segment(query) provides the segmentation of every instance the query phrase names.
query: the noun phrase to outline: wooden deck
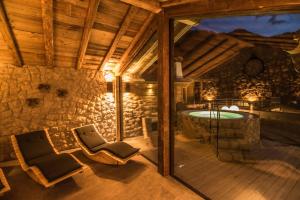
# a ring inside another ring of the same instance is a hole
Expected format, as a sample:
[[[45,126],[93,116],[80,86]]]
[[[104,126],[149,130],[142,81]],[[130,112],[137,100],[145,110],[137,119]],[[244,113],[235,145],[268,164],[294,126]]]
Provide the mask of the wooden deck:
[[[217,159],[216,155],[209,145],[200,143],[196,140],[192,141],[180,136],[176,137],[175,152],[175,175],[179,178],[210,198],[214,200],[276,200],[300,200],[300,147],[285,145],[267,140],[263,140],[261,148],[253,151],[251,155],[256,160],[249,160],[248,163],[236,163],[222,162]],[[142,137],[135,137],[125,141],[141,148],[141,153],[149,159],[153,159],[157,154],[157,149],[153,148],[149,140]]]
[[[165,178],[158,174],[154,165],[139,155],[136,157],[125,166],[110,166],[97,163],[88,159],[79,152],[75,154],[81,161],[87,164],[90,167],[82,173],[77,175],[58,184],[53,187],[46,189],[35,182],[30,178],[18,167],[6,168],[5,171],[12,190],[4,195],[0,199],[11,200],[79,200],[83,199],[94,200],[104,199],[109,200],[194,200],[202,199],[200,197],[171,178]]]
[[[256,152],[258,161],[249,163],[228,163],[219,161],[210,146],[206,144],[202,144],[197,141],[188,141],[178,137],[176,141],[175,160],[175,175],[207,196],[215,200],[268,200],[300,200],[300,148],[293,146],[284,146],[271,142],[265,142],[262,148]]]

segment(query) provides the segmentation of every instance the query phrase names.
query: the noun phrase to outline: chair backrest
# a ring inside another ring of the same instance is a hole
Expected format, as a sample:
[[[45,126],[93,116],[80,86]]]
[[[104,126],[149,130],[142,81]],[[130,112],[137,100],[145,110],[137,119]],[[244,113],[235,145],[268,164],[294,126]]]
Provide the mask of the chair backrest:
[[[81,142],[82,143],[86,146],[89,150],[97,146],[98,146],[102,145],[106,143],[105,139],[99,134],[94,125],[88,125],[86,126],[85,126],[77,128],[74,129],[75,134],[77,135]]]
[[[55,153],[48,139],[44,130],[39,130],[41,131],[35,131],[23,134],[18,135],[14,136],[16,137],[19,148],[24,158],[25,162],[27,162],[31,160],[42,156],[51,154]]]
[[[5,192],[10,190],[10,187],[7,181],[2,169],[0,167],[0,196]]]

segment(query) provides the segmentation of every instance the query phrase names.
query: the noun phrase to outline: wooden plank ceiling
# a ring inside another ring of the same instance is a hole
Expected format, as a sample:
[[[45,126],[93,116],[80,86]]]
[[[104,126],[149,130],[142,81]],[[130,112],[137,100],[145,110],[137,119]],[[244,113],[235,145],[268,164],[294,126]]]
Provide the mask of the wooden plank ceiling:
[[[19,66],[26,65],[40,65],[52,67],[64,67],[98,69],[102,68],[107,65],[116,65],[124,54],[128,48],[133,49],[132,42],[137,43],[142,32],[148,28],[143,24],[154,17],[153,13],[145,9],[139,8],[123,2],[119,0],[3,0],[0,6],[0,64],[3,65],[11,64]],[[147,25],[151,25],[149,21]]]

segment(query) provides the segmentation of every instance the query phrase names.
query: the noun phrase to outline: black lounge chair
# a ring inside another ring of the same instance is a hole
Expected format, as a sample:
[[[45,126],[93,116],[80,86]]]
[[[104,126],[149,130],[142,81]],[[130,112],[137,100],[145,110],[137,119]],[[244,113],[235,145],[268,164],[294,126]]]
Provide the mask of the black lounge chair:
[[[127,163],[131,158],[139,153],[139,149],[135,148],[128,144],[124,142],[108,143],[98,132],[93,124],[77,128],[72,129],[73,134],[83,151],[86,156],[92,160],[106,164],[117,165],[122,165]]]
[[[45,186],[45,187],[49,187],[78,173],[82,172],[85,166],[76,157],[71,154],[64,153],[60,154],[58,152],[54,147],[48,134],[47,129],[44,130],[36,131],[18,135],[11,136],[13,146],[18,160],[23,170],[27,172],[29,176],[39,183]]]
[[[0,170],[0,196],[4,194],[6,192],[10,190],[10,187],[2,170],[1,168]]]

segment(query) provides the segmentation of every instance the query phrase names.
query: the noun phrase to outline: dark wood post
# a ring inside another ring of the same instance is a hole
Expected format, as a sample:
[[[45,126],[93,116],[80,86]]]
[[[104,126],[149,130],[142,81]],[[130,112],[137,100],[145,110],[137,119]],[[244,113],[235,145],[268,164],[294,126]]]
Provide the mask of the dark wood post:
[[[121,141],[123,138],[123,112],[122,95],[122,77],[120,76],[116,76],[115,81],[115,95],[116,113],[116,120],[117,124],[116,131],[116,139],[117,141]]]
[[[159,147],[158,160],[158,170],[162,175],[167,176],[170,174],[170,124],[171,120],[170,119],[171,103],[170,99],[171,91],[171,78],[170,48],[173,42],[171,42],[173,26],[173,21],[170,20],[162,10],[159,14],[158,37],[159,38],[158,45],[158,56],[159,60],[158,79],[159,90],[158,97],[158,106],[159,132],[158,143]]]

